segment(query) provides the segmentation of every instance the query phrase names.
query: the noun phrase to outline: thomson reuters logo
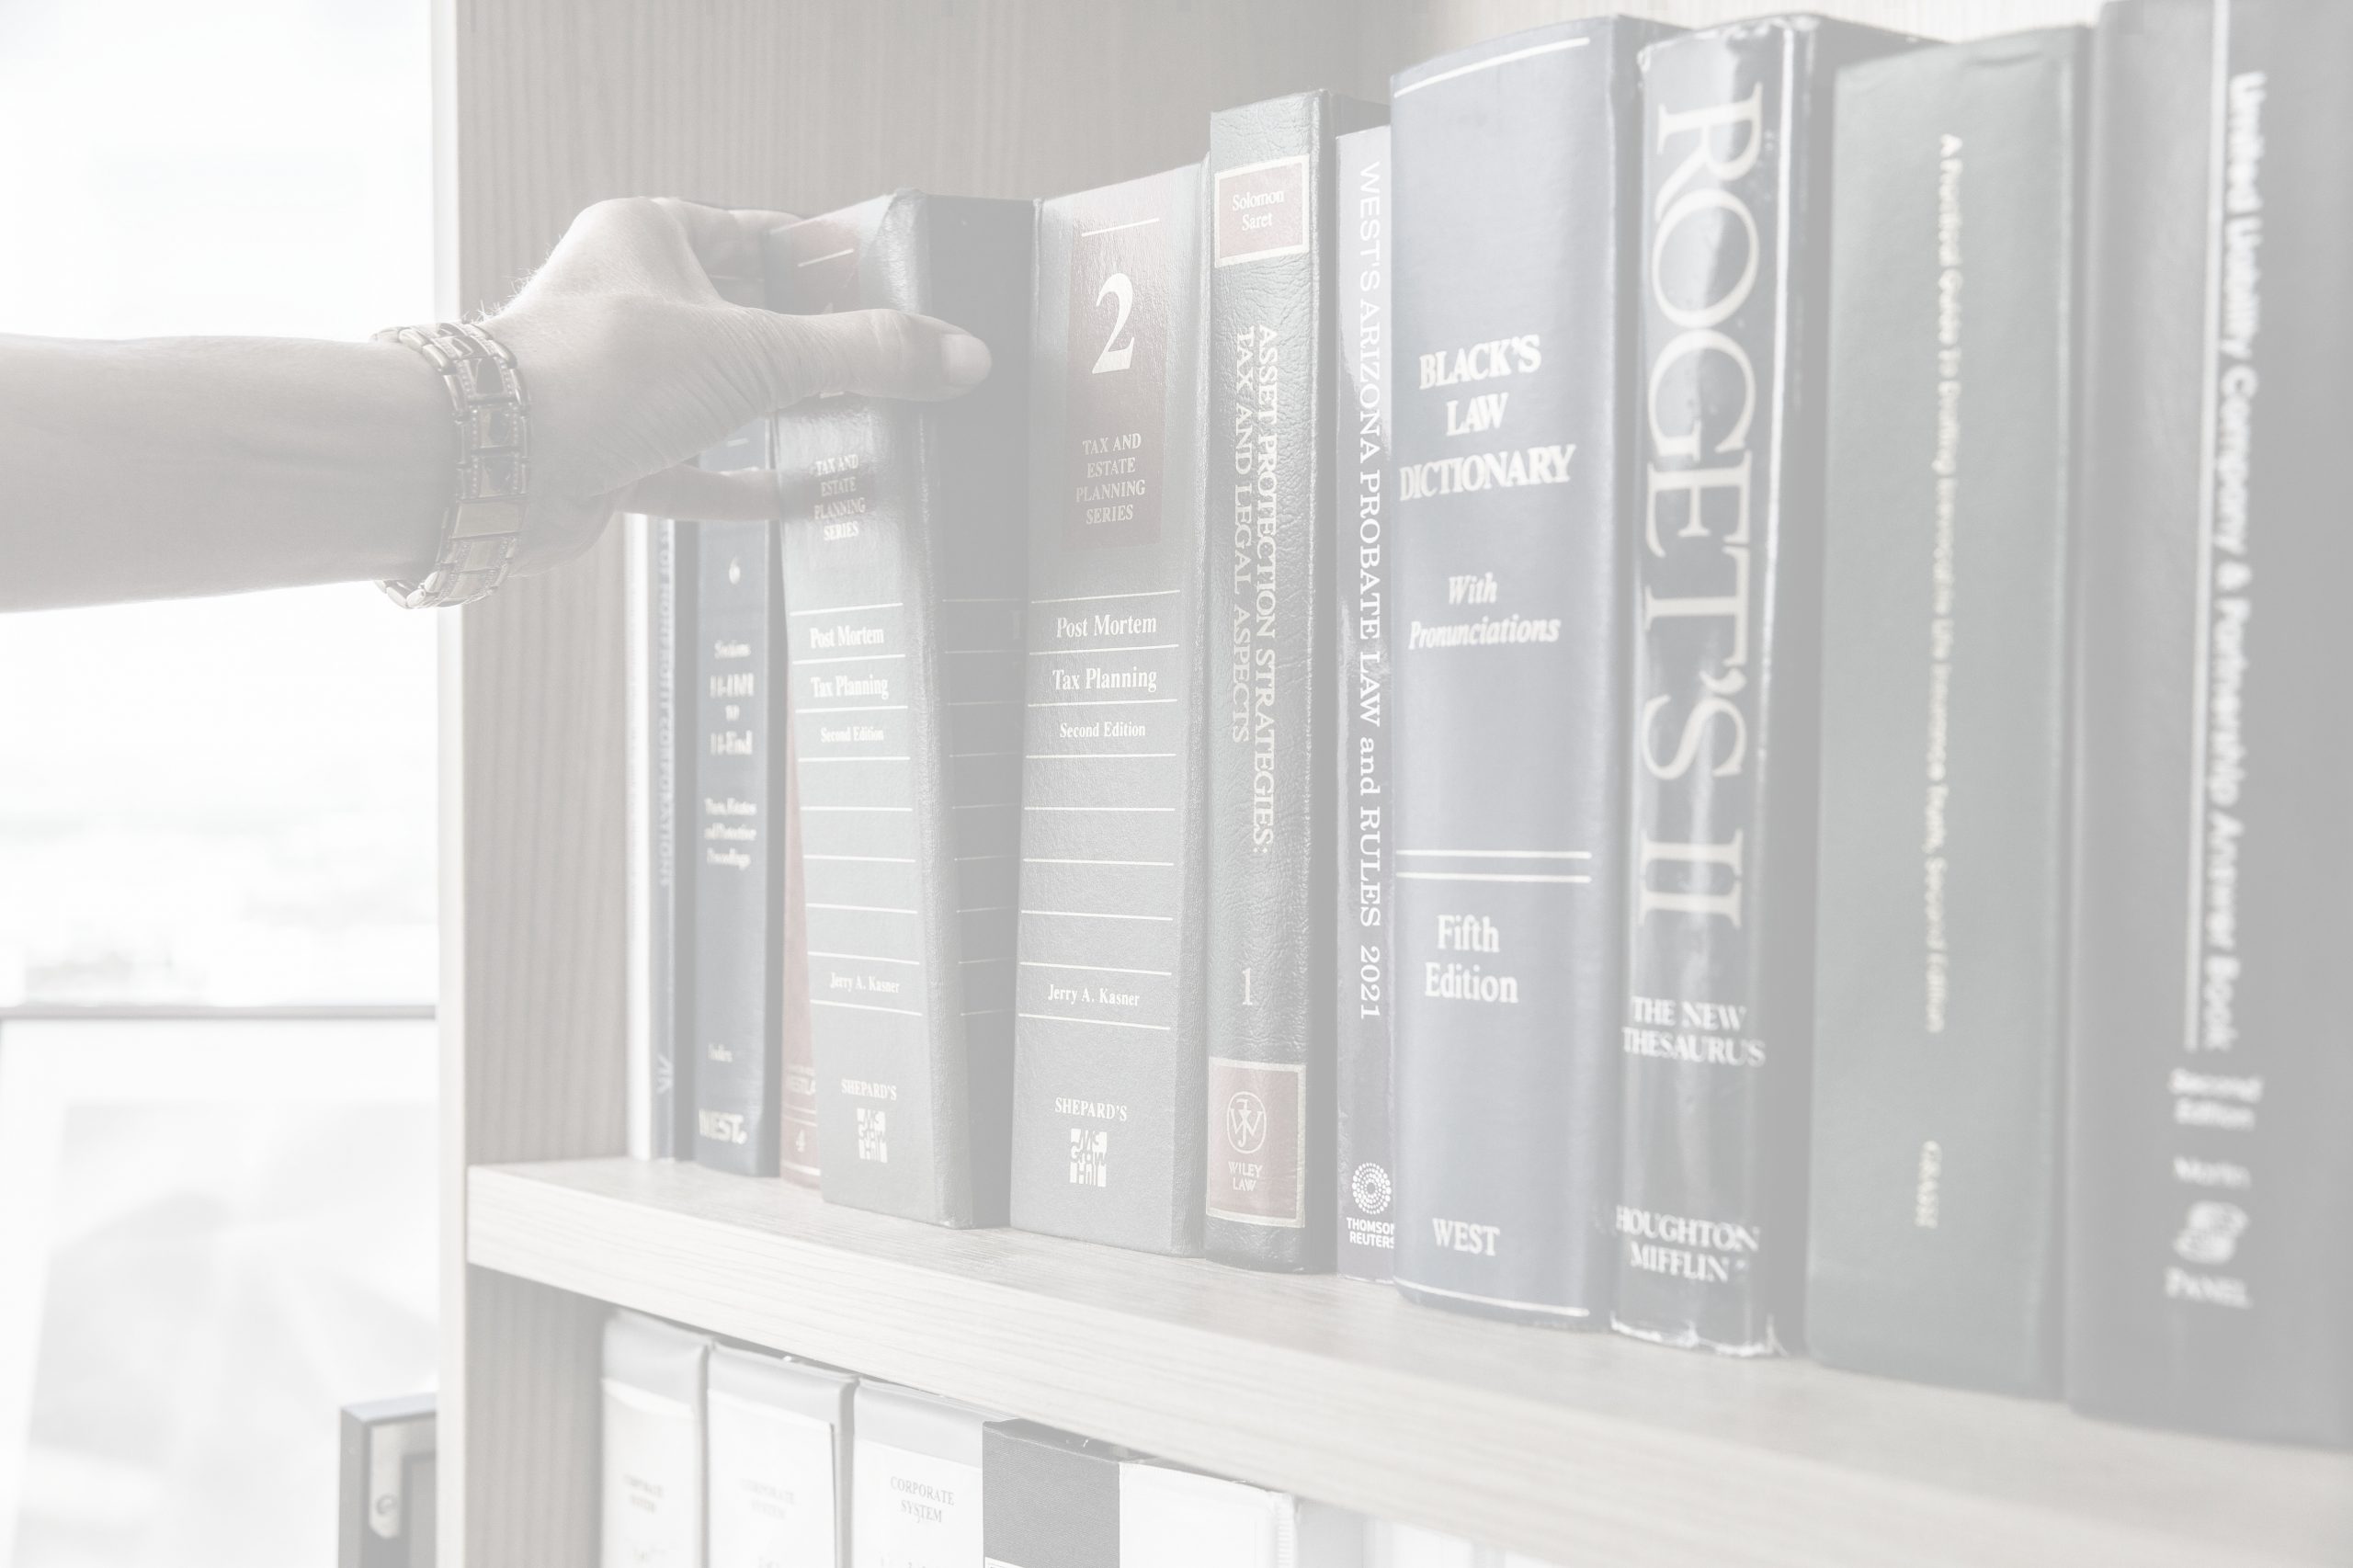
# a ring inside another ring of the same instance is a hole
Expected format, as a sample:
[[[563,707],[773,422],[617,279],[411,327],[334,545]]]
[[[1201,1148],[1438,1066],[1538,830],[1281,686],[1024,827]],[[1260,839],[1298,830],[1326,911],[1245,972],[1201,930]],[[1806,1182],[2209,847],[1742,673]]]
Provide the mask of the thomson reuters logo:
[[[1356,1167],[1350,1181],[1351,1195],[1358,1211],[1369,1216],[1377,1216],[1385,1211],[1392,1199],[1392,1190],[1391,1177],[1382,1166],[1372,1163],[1364,1163]]]
[[[1259,1152],[1266,1143],[1268,1119],[1265,1104],[1256,1094],[1245,1090],[1237,1092],[1230,1097],[1225,1112],[1225,1127],[1228,1142],[1234,1153],[1246,1155]]]

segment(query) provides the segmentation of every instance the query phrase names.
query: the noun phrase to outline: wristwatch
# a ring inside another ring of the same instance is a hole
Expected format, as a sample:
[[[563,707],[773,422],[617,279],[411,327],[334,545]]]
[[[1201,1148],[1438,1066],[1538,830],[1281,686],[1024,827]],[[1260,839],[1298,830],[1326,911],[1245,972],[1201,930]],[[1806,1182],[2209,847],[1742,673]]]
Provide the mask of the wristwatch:
[[[470,324],[439,324],[386,329],[376,339],[404,344],[421,355],[440,374],[449,397],[459,443],[454,494],[441,529],[439,552],[431,569],[415,583],[384,581],[383,589],[404,608],[421,608],[462,604],[486,596],[500,585],[514,562],[521,538],[529,487],[528,398],[512,354],[480,327]]]

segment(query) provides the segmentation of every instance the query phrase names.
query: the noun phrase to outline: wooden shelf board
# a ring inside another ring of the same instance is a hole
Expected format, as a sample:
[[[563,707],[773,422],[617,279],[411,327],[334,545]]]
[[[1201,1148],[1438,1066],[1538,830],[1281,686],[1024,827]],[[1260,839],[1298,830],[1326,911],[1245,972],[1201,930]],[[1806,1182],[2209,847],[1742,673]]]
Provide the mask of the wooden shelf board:
[[[2353,1562],[2353,1457],[2210,1440],[2089,1422],[2052,1404],[1909,1385],[1789,1361],[1736,1362],[1654,1348],[1611,1336],[1521,1328],[1415,1306],[1387,1290],[1326,1278],[1265,1276],[1006,1231],[951,1232],[830,1206],[790,1184],[731,1177],[685,1165],[607,1159],[471,1170],[467,1255],[472,1264],[1302,1494],[1573,1562],[1831,1568],[1837,1564],[2296,1564]]]

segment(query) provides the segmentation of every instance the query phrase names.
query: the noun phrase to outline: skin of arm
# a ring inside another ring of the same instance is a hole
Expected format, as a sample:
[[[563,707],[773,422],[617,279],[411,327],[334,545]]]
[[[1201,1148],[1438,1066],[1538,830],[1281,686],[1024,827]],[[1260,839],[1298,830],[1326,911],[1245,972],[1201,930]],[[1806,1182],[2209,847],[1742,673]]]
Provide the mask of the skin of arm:
[[[417,354],[398,344],[242,338],[183,338],[100,342],[0,336],[0,611],[423,574],[435,558],[459,449],[442,381]],[[530,505],[517,572],[541,571],[578,554],[621,508],[714,518],[773,517],[776,492],[766,475],[706,473],[690,460],[749,420],[824,392],[937,399],[960,393],[987,375],[986,347],[943,322],[882,310],[798,318],[759,309],[760,238],[790,216],[631,198],[584,210],[529,283],[482,324],[515,355],[529,402]]]

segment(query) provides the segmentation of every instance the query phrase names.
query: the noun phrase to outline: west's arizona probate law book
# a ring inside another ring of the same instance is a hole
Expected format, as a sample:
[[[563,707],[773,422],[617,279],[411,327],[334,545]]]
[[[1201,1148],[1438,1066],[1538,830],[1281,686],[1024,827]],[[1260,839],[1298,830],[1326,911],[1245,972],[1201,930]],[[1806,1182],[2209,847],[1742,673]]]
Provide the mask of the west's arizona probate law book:
[[[1391,481],[1392,259],[1395,220],[1387,125],[1340,135],[1335,155],[1338,216],[1335,248],[1339,415],[1329,452],[1337,512],[1334,627],[1336,653],[1330,673],[1339,716],[1333,830],[1337,841],[1335,1085],[1338,1271],[1352,1278],[1385,1283],[1392,1278],[1397,1213],[1392,1074],[1397,997],[1394,960],[1392,706],[1389,643]]]

